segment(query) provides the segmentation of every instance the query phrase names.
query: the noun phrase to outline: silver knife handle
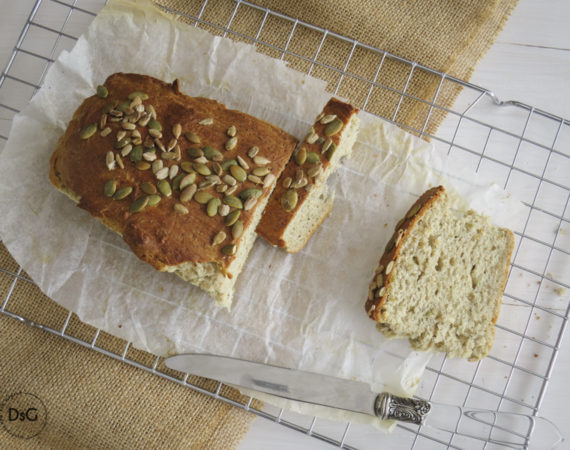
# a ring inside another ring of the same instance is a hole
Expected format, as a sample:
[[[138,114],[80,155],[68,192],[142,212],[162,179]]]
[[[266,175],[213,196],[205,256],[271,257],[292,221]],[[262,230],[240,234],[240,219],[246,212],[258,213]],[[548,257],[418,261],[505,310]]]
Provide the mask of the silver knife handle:
[[[429,412],[431,407],[430,403],[424,400],[397,396],[384,392],[377,396],[374,407],[375,413],[379,418],[384,420],[389,419],[421,425],[425,417]]]

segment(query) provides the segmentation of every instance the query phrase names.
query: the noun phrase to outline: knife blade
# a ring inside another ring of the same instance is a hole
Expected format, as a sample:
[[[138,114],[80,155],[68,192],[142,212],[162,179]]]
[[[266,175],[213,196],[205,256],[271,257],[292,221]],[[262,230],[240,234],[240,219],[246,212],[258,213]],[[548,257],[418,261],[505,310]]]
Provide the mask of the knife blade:
[[[458,406],[426,401],[422,399],[397,396],[387,392],[376,393],[367,384],[359,381],[343,379],[328,375],[292,369],[229,357],[206,354],[189,353],[171,356],[165,359],[165,365],[171,369],[200,376],[236,386],[292,400],[376,416],[382,419],[389,419],[426,426],[469,438],[514,448],[531,448],[544,449],[553,448],[564,440],[557,427],[545,417],[483,409],[468,409]],[[463,432],[458,429],[460,418],[466,418],[480,427],[476,430],[471,426],[469,432]],[[531,432],[535,438],[539,435],[537,447],[529,446],[528,436]],[[495,436],[497,430],[503,434]]]

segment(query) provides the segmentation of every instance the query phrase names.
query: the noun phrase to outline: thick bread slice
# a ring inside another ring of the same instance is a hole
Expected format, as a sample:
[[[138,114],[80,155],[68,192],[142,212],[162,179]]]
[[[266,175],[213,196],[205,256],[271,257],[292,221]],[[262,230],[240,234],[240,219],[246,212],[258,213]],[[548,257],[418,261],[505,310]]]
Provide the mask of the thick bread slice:
[[[327,104],[311,129],[303,143],[299,145],[281,176],[264,212],[256,232],[273,245],[284,249],[289,252],[298,252],[304,247],[309,239],[330,212],[333,205],[334,195],[329,195],[326,183],[327,178],[336,170],[342,158],[350,156],[358,132],[359,120],[357,116],[359,110],[348,104],[333,98]]]
[[[514,237],[510,230],[494,227],[486,218],[471,211],[457,214],[450,209],[444,188],[440,186],[429,190],[418,199],[397,226],[394,234],[386,247],[370,287],[368,299],[365,306],[368,315],[378,322],[377,328],[386,336],[392,338],[408,338],[413,348],[424,351],[431,349],[447,352],[449,356],[478,360],[488,355],[494,340],[494,326],[499,314],[502,296],[507,279],[510,260],[514,245]]]
[[[111,229],[119,233],[139,258],[161,271],[173,272],[212,295],[219,306],[230,308],[234,285],[256,237],[255,229],[279,175],[287,163],[297,143],[296,139],[275,126],[238,111],[232,110],[213,100],[186,96],[179,91],[177,81],[171,84],[143,75],[118,73],[110,76],[95,95],[85,100],[76,111],[66,131],[59,141],[51,159],[50,180],[60,190]],[[261,170],[262,176],[252,176],[255,169]],[[124,188],[131,189],[123,196],[118,194]]]

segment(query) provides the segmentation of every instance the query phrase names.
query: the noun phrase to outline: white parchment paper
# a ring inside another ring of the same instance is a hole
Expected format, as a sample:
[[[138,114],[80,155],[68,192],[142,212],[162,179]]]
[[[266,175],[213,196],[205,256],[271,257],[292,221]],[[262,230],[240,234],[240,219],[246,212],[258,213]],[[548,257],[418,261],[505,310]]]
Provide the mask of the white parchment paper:
[[[374,270],[395,223],[424,189],[443,183],[451,193],[456,208],[463,209],[470,206],[491,216],[494,222],[506,226],[521,206],[503,191],[478,179],[474,174],[447,167],[447,158],[432,146],[366,113],[361,113],[362,129],[352,157],[329,181],[336,193],[335,208],[304,250],[291,256],[258,240],[239,279],[231,312],[216,308],[208,296],[172,274],[158,272],[135,257],[121,239],[77,207],[48,183],[49,157],[77,106],[109,75],[118,71],[143,73],[168,81],[179,78],[182,91],[190,95],[211,97],[270,122],[301,138],[329,97],[322,82],[287,68],[283,62],[256,53],[253,47],[208,34],[159,11],[147,1],[110,0],[70,52],[63,52],[48,72],[43,86],[26,108],[15,117],[0,163],[0,233],[6,247],[45,293],[86,322],[131,342],[134,346],[159,355],[196,351],[227,355],[365,381],[375,389],[410,395],[414,392],[430,354],[414,352],[404,340],[386,341],[362,308]],[[391,426],[369,417],[318,411],[326,416],[371,422],[386,429]]]

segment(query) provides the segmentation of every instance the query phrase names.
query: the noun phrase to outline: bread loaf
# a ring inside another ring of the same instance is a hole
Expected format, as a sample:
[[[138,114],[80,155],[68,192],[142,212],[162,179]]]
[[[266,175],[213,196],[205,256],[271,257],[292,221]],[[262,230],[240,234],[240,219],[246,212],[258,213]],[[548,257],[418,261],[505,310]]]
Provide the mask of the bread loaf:
[[[94,95],[88,98],[80,105],[51,157],[50,181],[89,213],[120,234],[136,255],[160,271],[173,272],[211,294],[219,305],[229,308],[235,283],[256,237],[255,229],[277,179],[288,161],[297,143],[296,139],[273,125],[238,111],[232,110],[213,100],[186,96],[180,92],[177,80],[171,84],[144,75],[119,73],[110,76]]]
[[[457,213],[449,209],[447,196],[443,186],[438,186],[429,190],[418,199],[399,223],[382,256],[369,289],[369,296],[365,306],[368,315],[378,323],[377,327],[386,336],[392,338],[407,338],[414,349],[426,351],[431,349],[447,352],[449,356],[478,360],[487,355],[494,341],[494,325],[497,321],[515,239],[511,231],[493,226],[488,219],[473,212]]]
[[[357,135],[359,122],[357,115],[359,110],[348,104],[333,98],[326,105],[303,142],[299,144],[292,159],[284,170],[257,228],[257,232],[272,245],[283,248],[289,252],[297,252],[303,248],[313,233],[332,210],[334,195],[329,195],[326,180],[337,168],[342,158],[350,155]]]

